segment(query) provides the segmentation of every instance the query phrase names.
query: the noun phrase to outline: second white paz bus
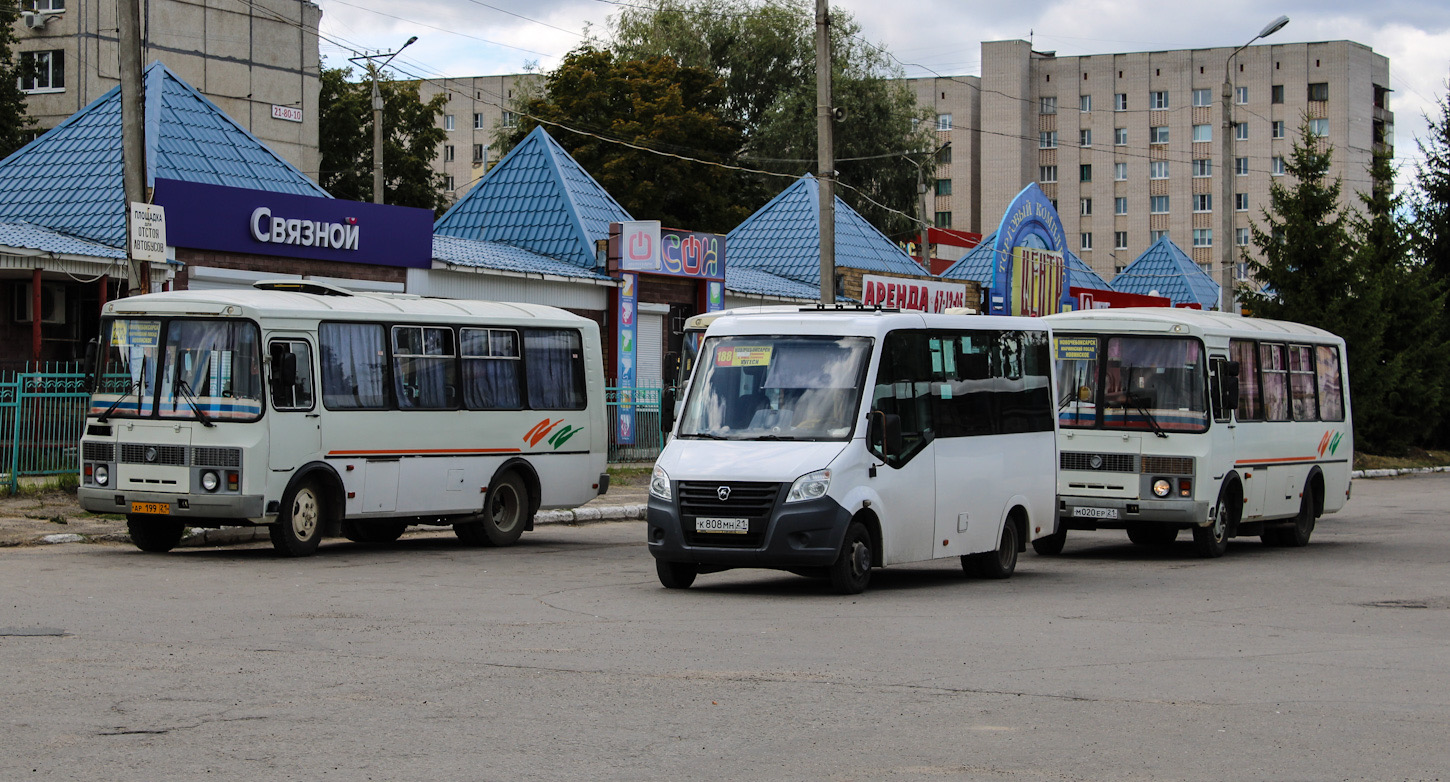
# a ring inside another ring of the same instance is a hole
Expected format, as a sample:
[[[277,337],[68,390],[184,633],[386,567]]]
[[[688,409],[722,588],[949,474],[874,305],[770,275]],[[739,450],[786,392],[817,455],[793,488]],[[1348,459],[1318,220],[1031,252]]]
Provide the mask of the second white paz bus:
[[[1340,510],[1349,497],[1353,434],[1343,339],[1321,329],[1286,322],[1183,309],[1139,308],[1062,313],[1044,318],[1052,325],[1059,395],[1059,532],[1034,543],[1040,554],[1061,552],[1068,529],[1124,529],[1135,544],[1170,544],[1182,529],[1190,529],[1197,552],[1204,557],[1221,557],[1231,537],[1257,534],[1267,546],[1306,546],[1318,516]]]
[[[1028,541],[1054,531],[1055,425],[1048,326],[1039,319],[938,315],[862,310],[805,310],[720,316],[709,325],[670,441],[655,464],[647,513],[647,539],[661,583],[668,588],[688,588],[699,574],[740,567],[785,569],[802,575],[828,577],[839,592],[856,593],[865,589],[875,566],[957,556],[967,572],[994,578],[1009,577]]]
[[[324,535],[340,534],[359,542],[391,542],[411,524],[450,524],[465,544],[509,545],[531,526],[536,509],[579,505],[607,490],[607,437],[598,329],[594,322],[553,307],[359,293],[309,281],[257,282],[258,290],[164,292],[108,302],[103,313],[95,385],[83,438],[79,498],[89,512],[125,514],[133,543],[145,551],[166,551],[177,545],[185,527],[267,525],[274,548],[288,556],[312,555]]]

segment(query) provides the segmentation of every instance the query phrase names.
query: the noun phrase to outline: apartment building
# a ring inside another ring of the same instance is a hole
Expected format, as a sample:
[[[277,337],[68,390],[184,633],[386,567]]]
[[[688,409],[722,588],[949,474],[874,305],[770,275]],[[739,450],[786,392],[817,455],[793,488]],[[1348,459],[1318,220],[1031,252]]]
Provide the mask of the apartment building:
[[[143,65],[159,59],[254,135],[314,180],[318,177],[319,6],[304,0],[147,0],[142,3]],[[112,0],[22,0],[22,16],[15,24],[15,56],[34,65],[34,76],[22,81],[29,111],[40,131],[53,127],[119,84],[117,3]]]
[[[495,140],[499,132],[513,127],[517,117],[505,108],[529,91],[542,89],[543,77],[536,74],[503,75],[423,80],[419,84],[420,97],[425,102],[442,93],[449,97],[440,121],[447,135],[434,162],[434,169],[444,175],[450,203],[464,196],[501,156]]]

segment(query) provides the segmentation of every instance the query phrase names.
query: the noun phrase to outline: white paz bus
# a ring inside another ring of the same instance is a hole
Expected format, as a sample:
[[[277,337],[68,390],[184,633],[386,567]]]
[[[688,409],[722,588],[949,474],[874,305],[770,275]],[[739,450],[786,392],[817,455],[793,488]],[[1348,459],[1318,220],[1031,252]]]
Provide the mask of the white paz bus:
[[[866,588],[873,567],[958,556],[967,572],[1000,579],[1009,576],[1028,540],[1054,532],[1055,431],[1049,330],[1041,320],[873,311],[805,310],[720,316],[709,325],[670,441],[655,464],[647,513],[647,540],[661,583],[668,588],[688,588],[699,574],[734,568],[772,568],[828,578],[839,592],[856,593]]]
[[[1196,551],[1204,557],[1222,556],[1231,537],[1258,535],[1267,546],[1306,546],[1318,516],[1340,510],[1349,498],[1353,435],[1343,340],[1327,331],[1299,324],[1182,309],[1136,308],[1063,313],[1044,318],[1052,325],[1059,396],[1059,532],[1034,543],[1039,553],[1059,553],[1069,529],[1124,529],[1135,544],[1160,545],[1172,542],[1183,528],[1191,530]]]
[[[317,282],[257,282],[257,290],[164,292],[109,302],[104,309],[93,391],[81,451],[80,502],[90,512],[126,514],[132,541],[144,551],[166,551],[177,545],[184,528],[267,524],[274,547],[287,556],[309,556],[324,535],[341,534],[360,543],[393,541],[411,524],[450,524],[465,544],[510,545],[529,527],[537,509],[578,505],[607,490],[604,386],[597,325],[584,318],[547,306],[355,293]]]

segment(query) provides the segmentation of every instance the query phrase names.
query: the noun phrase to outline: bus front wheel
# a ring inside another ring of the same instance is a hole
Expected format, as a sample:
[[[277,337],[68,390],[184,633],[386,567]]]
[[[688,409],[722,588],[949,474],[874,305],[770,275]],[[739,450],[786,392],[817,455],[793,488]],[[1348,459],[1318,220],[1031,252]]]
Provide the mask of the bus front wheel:
[[[486,496],[484,511],[478,521],[455,524],[454,529],[458,538],[467,545],[508,546],[517,542],[528,523],[530,502],[528,491],[520,477],[515,472],[507,472],[491,485]]]
[[[284,499],[280,516],[269,528],[270,539],[275,550],[285,557],[306,557],[315,553],[323,536],[328,506],[322,490],[316,483],[306,482],[294,488]]]
[[[1067,530],[1060,527],[1055,533],[1037,538],[1032,541],[1032,545],[1035,552],[1040,555],[1052,556],[1060,554],[1064,549],[1067,536]]]
[[[1228,527],[1230,508],[1229,503],[1230,495],[1229,486],[1225,485],[1221,491],[1217,501],[1212,523],[1206,526],[1193,526],[1193,540],[1196,553],[1203,558],[1219,558],[1226,552],[1228,536]]]
[[[128,533],[134,545],[141,551],[152,553],[162,553],[170,551],[178,544],[184,531],[183,521],[159,517],[136,515],[127,515]]]

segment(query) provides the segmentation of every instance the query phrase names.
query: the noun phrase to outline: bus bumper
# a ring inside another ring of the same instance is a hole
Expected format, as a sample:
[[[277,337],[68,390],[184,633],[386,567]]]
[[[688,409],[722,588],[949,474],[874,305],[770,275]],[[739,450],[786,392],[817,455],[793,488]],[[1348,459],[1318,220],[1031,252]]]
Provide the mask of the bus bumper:
[[[647,539],[650,552],[656,559],[726,568],[734,567],[792,569],[830,566],[836,559],[852,514],[828,497],[787,504],[778,501],[767,518],[751,520],[751,532],[745,535],[715,534],[704,535],[693,531],[694,517],[682,518],[677,504],[650,496],[647,508]],[[756,523],[764,528],[757,532]]]
[[[167,515],[192,520],[233,521],[238,524],[263,518],[264,512],[264,497],[259,495],[217,494],[182,494],[129,491],[82,487],[77,490],[81,506],[91,513],[130,513],[132,503],[158,503],[167,505]]]
[[[1152,523],[1164,523],[1192,526],[1208,523],[1211,503],[1178,499],[1156,500],[1080,497],[1059,497],[1058,514],[1058,529],[1084,530],[1105,529],[1123,529],[1129,524]]]

